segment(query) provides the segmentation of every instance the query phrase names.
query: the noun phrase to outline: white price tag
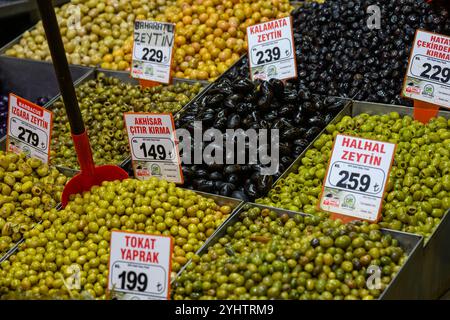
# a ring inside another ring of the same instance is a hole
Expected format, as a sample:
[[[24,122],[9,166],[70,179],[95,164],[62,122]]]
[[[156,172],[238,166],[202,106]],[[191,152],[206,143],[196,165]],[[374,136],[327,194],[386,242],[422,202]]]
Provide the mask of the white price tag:
[[[410,98],[445,107],[450,109],[450,37],[436,34],[420,30],[417,30],[414,45],[411,54],[402,92],[403,96]]]
[[[396,147],[396,144],[342,135],[337,135],[335,140],[334,147],[325,179],[322,194],[319,205],[322,210],[348,216],[370,221],[378,221],[381,210],[381,206],[385,188],[387,183]]]
[[[37,158],[45,163],[49,163],[50,147],[50,141],[52,129],[52,124],[53,116],[52,112],[30,102],[13,94],[10,94],[9,102],[8,117],[7,150],[17,153],[24,152],[27,156]]]
[[[148,179],[151,177],[161,178],[171,182],[180,183],[184,183],[181,167],[181,162],[176,139],[174,123],[172,114],[125,113],[124,117],[128,135],[135,175],[139,179]]]
[[[172,247],[172,237],[150,235],[135,233],[114,231],[111,233],[108,289],[110,292],[122,294],[121,299],[138,300],[169,299]]]
[[[273,78],[285,80],[297,77],[296,59],[293,36],[292,25],[292,17],[287,17],[251,26],[247,28],[247,38],[248,44],[249,62],[252,80],[258,79],[267,80]]]
[[[134,40],[132,58],[131,76],[135,78],[154,81],[162,83],[170,83],[170,76],[175,34],[175,25],[170,23],[157,22],[153,21],[136,20],[134,27]]]

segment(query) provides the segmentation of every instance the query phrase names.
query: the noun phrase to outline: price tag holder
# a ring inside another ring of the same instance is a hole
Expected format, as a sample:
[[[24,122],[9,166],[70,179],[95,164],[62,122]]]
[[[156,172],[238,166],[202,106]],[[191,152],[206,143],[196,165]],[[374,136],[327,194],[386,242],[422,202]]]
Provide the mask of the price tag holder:
[[[332,154],[323,186],[322,193],[319,204],[319,209],[344,216],[348,219],[348,217],[375,222],[379,220],[384,192],[389,176],[396,148],[396,144],[343,135],[337,135],[334,144]]]
[[[272,78],[283,80],[291,79],[297,77],[297,72],[295,51],[293,38],[292,17],[287,17],[247,27],[248,54],[251,78],[253,80],[257,79],[268,80]]]
[[[127,130],[133,165],[135,175],[138,179],[145,180],[154,177],[181,184],[184,182],[181,166],[181,162],[177,143],[173,118],[172,114],[129,113],[124,113],[124,118]]]
[[[19,97],[11,93],[9,97],[9,103],[7,129],[7,150],[16,153],[24,153],[29,157],[34,157],[40,159],[43,163],[48,163],[50,155],[50,144],[53,122],[53,113],[31,102]]]
[[[175,25],[170,23],[158,22],[154,21],[136,20],[134,26],[134,40],[132,56],[131,76],[135,78],[169,84],[170,83],[171,67],[174,46],[175,30]]]
[[[450,108],[450,37],[437,34],[421,30],[417,30],[412,51],[410,56],[409,63],[403,86],[402,96],[434,105]]]
[[[119,296],[122,300],[162,300],[169,299],[172,249],[172,237],[117,231],[111,231],[108,288],[109,292]]]

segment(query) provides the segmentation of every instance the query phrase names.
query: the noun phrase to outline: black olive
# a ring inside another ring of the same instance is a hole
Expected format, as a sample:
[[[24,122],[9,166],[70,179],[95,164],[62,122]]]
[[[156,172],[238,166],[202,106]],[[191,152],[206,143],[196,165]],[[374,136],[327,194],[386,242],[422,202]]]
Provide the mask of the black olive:
[[[265,120],[271,122],[278,118],[278,111],[276,110],[272,110],[266,113],[265,112],[263,116]]]
[[[217,116],[213,113],[204,113],[200,115],[199,120],[203,122],[202,125],[209,126],[211,126],[213,123],[216,117]]]
[[[290,143],[286,142],[281,142],[283,143],[279,143],[279,153],[282,155],[287,155],[291,154],[292,150],[292,145]]]
[[[218,180],[219,181],[214,181],[214,191],[217,192],[220,190],[225,183],[225,182]]]
[[[308,124],[311,126],[319,127],[323,127],[327,124],[326,123],[323,117],[318,115],[311,117],[308,120]]]
[[[215,128],[220,130],[224,130],[227,126],[227,118],[219,118],[221,119],[216,119],[216,120],[213,125],[214,127]]]
[[[258,190],[255,184],[253,183],[247,183],[249,184],[245,184],[244,188],[245,192],[249,197],[253,199],[257,198],[259,194],[258,195]]]
[[[204,169],[195,169],[197,170],[193,170],[193,173],[196,178],[206,178],[208,175],[208,171]]]
[[[298,140],[294,140],[293,143],[294,145],[304,147],[302,148],[306,148],[309,144],[309,141],[305,139],[296,139]]]
[[[239,103],[237,106],[236,110],[239,114],[244,115],[246,115],[254,111],[254,106],[252,104],[248,103]]]
[[[190,167],[188,166],[182,166],[182,169],[183,177],[187,180],[191,179],[194,175],[194,174]]]
[[[269,80],[269,84],[272,86],[274,95],[278,98],[280,99],[283,98],[284,89],[284,85],[282,81],[274,78],[273,78]]]
[[[242,101],[243,101],[243,95],[238,93],[234,93],[234,94],[227,96],[223,103],[224,107],[226,107],[232,109],[236,108],[238,103]]]
[[[226,182],[233,184],[238,184],[238,183],[240,180],[240,178],[238,174],[228,174],[226,178]]]
[[[287,104],[279,109],[278,114],[281,116],[286,117],[290,117],[292,113],[293,114],[295,110],[295,106],[291,104]]]
[[[228,117],[227,124],[227,128],[232,129],[236,129],[239,127],[240,127],[241,122],[241,118],[239,114],[232,114]]]
[[[227,196],[227,197],[231,196],[233,192],[236,188],[234,184],[230,183],[223,183],[219,191],[219,194],[222,196]]]
[[[304,136],[305,139],[312,140],[321,132],[321,129],[317,127],[311,127],[306,133]]]
[[[205,106],[214,108],[215,107],[219,106],[224,99],[224,95],[219,93],[219,94],[205,96],[206,100]]]
[[[296,139],[301,137],[302,135],[301,131],[297,128],[295,127],[293,127],[286,130],[281,133],[281,140],[284,141],[288,140],[288,141]]]
[[[228,175],[238,173],[241,171],[241,166],[239,165],[226,165],[224,169],[224,174]]]
[[[209,95],[214,94],[221,94],[225,96],[231,95],[233,92],[230,86],[228,85],[219,84],[209,90],[208,93]]]
[[[314,248],[318,246],[319,246],[320,242],[318,238],[313,238],[310,242],[311,246]]]
[[[256,184],[258,191],[262,194],[266,194],[270,189],[273,183],[273,176],[269,175],[260,175],[257,180]]]
[[[215,184],[214,181],[210,181],[205,179],[199,179],[199,180],[194,180],[194,183],[197,181],[197,186],[195,187],[196,189],[197,190],[205,192],[211,192],[214,188]]]
[[[211,173],[210,173],[208,177],[211,180],[222,180],[223,178],[223,177],[222,173],[216,171]]]
[[[283,98],[284,101],[288,103],[294,103],[296,102],[298,98],[298,93],[294,90],[290,90],[292,91],[285,90]]]
[[[254,90],[254,86],[253,82],[246,78],[240,78],[233,82],[232,86],[235,92],[239,92],[244,93],[251,92]]]

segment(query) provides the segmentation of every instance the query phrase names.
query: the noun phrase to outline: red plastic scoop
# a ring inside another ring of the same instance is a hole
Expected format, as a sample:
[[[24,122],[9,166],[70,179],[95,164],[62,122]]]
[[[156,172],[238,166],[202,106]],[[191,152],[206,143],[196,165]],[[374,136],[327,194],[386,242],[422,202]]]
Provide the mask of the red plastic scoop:
[[[126,171],[117,166],[107,165],[96,167],[93,160],[92,153],[88,137],[79,107],[62,40],[54,9],[50,0],[37,0],[38,5],[50,50],[55,70],[71,129],[72,136],[78,159],[80,166],[81,172],[72,178],[64,188],[62,198],[62,204],[64,208],[68,202],[70,195],[84,192],[90,190],[92,186],[101,184],[104,181],[122,180],[129,177]]]

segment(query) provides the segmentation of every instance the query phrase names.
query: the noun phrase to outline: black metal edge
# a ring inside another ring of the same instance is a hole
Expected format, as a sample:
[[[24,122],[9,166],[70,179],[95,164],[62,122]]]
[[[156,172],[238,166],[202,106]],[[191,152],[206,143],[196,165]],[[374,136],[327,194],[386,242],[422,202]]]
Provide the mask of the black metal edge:
[[[30,32],[34,30],[36,28],[37,24],[37,23],[31,27],[23,32],[23,33],[19,35],[15,38],[0,48],[0,55],[4,55],[7,56],[6,53],[6,51],[14,46],[14,45],[19,43],[23,36],[25,32],[29,31]],[[26,60],[30,60],[32,59],[28,59]]]
[[[418,235],[392,230],[382,228],[381,231],[391,235],[400,242],[399,244],[407,254],[407,259],[401,267],[399,271],[391,282],[386,288],[379,298],[381,300],[385,299],[386,294],[392,285],[397,283],[399,275],[407,268],[415,267],[417,265],[414,260],[420,256],[422,251],[423,237]],[[285,213],[292,217],[296,215],[309,216],[313,216],[308,214],[268,206],[259,204],[246,202],[241,205],[216,231],[204,244],[197,252],[196,255],[201,255],[207,252],[209,247],[213,246],[225,233],[227,228],[238,220],[239,215],[248,205],[252,207],[258,207],[262,209],[268,209],[275,212],[280,215]],[[173,283],[184,271],[191,262],[190,259],[178,273],[176,277],[172,282]],[[401,299],[403,297],[396,297]]]

